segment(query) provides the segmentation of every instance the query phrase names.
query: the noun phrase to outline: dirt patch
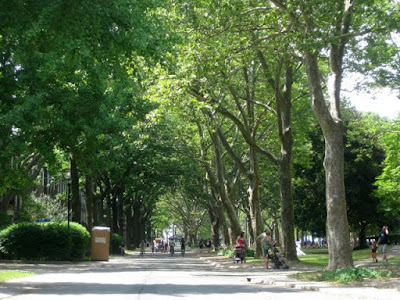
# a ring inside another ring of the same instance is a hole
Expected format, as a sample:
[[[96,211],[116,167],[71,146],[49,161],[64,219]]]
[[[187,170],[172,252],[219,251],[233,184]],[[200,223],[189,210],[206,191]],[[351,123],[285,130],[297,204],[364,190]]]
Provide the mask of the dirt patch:
[[[371,287],[381,289],[398,289],[400,292],[400,278],[385,278],[373,279],[367,278],[369,279],[365,279],[362,281],[351,284],[351,286],[358,287]]]

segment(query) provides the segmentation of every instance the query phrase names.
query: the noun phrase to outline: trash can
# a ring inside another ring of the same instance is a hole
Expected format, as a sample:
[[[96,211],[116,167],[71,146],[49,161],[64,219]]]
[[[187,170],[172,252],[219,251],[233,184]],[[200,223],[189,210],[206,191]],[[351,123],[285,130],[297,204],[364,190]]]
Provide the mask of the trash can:
[[[97,226],[92,229],[91,242],[91,254],[92,260],[99,260],[103,261],[103,260],[107,261],[109,258],[110,236],[110,228],[108,227],[103,227]]]

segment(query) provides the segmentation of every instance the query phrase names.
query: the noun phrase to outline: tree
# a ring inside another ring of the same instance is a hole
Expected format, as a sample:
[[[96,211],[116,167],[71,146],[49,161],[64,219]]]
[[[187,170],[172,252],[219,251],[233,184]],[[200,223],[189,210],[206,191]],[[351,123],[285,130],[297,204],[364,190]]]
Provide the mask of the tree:
[[[353,266],[350,246],[348,222],[346,211],[346,203],[344,181],[344,168],[343,123],[340,108],[340,93],[346,49],[349,39],[355,36],[359,36],[358,42],[361,42],[364,32],[374,32],[372,24],[384,25],[389,16],[377,20],[375,16],[383,17],[382,13],[391,7],[386,4],[391,2],[381,1],[367,3],[347,0],[340,0],[327,2],[311,0],[292,5],[289,1],[271,0],[275,7],[282,11],[282,21],[290,23],[295,33],[293,37],[296,41],[296,46],[303,58],[307,75],[312,106],[314,112],[322,129],[325,141],[325,152],[324,165],[326,176],[327,228],[327,236],[329,248],[329,269]],[[323,93],[326,85],[327,92]],[[327,66],[324,62],[328,62]],[[325,78],[322,74],[326,74]]]
[[[345,161],[345,173],[346,194],[349,222],[350,226],[358,231],[359,248],[368,248],[366,236],[368,225],[377,225],[377,221],[380,216],[379,207],[379,200],[376,196],[376,188],[375,184],[376,178],[382,173],[382,164],[385,157],[384,150],[379,147],[378,138],[374,131],[374,124],[376,121],[371,115],[360,115],[355,112],[351,112],[350,116],[345,116],[346,123],[345,128],[345,144],[346,146],[344,155]]]
[[[380,210],[384,213],[379,221],[380,225],[385,224],[388,222],[393,222],[393,224],[399,224],[399,207],[400,191],[399,187],[400,177],[400,131],[400,120],[399,119],[386,123],[379,138],[380,143],[385,150],[386,156],[384,162],[384,166],[382,174],[377,179],[377,195],[380,200]]]
[[[159,47],[164,39],[164,31],[160,29],[163,5],[154,1],[143,1],[134,4],[129,1],[114,0],[97,3],[82,1],[78,3],[60,1],[44,2],[20,1],[16,3],[1,1],[2,10],[0,15],[2,56],[1,86],[5,87],[8,82],[6,121],[2,125],[8,132],[8,139],[13,136],[12,131],[18,134],[18,138],[29,144],[31,151],[38,153],[47,158],[51,157],[53,149],[57,147],[71,154],[73,220],[80,222],[79,173],[80,164],[89,159],[87,155],[95,156],[89,151],[97,151],[104,134],[118,134],[144,115],[141,105],[142,57],[147,57],[149,65],[164,54],[159,52]]]
[[[291,108],[293,79],[296,68],[297,58],[283,53],[288,52],[289,40],[274,38],[276,24],[258,24],[257,19],[265,21],[271,16],[265,8],[256,9],[247,3],[210,3],[202,2],[196,5],[185,7],[189,24],[196,30],[191,46],[194,53],[185,56],[191,66],[196,66],[196,73],[188,84],[188,91],[207,107],[213,107],[207,114],[215,120],[217,113],[230,120],[247,144],[248,158],[245,163],[241,161],[242,154],[236,153],[223,136],[222,130],[216,129],[223,146],[248,181],[248,200],[253,233],[262,233],[264,225],[262,221],[259,199],[259,189],[260,183],[258,163],[261,154],[277,165],[280,173],[281,194],[282,244],[283,251],[288,259],[296,259],[294,239],[292,187],[291,180],[291,160],[293,140],[291,126]],[[275,120],[277,134],[271,133],[271,120]],[[275,142],[277,137],[282,145],[279,155]],[[260,247],[256,253],[260,255]],[[264,35],[272,36],[266,39]],[[269,51],[264,49],[275,49]]]

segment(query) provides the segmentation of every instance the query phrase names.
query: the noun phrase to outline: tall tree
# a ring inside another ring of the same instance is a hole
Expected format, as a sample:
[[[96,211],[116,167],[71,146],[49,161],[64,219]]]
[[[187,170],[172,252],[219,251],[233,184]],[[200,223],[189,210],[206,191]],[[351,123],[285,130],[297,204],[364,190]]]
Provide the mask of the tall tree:
[[[164,31],[159,28],[163,3],[155,1],[103,1],[94,3],[90,1],[76,2],[58,0],[50,2],[17,1],[13,3],[1,1],[2,10],[0,16],[2,51],[6,60],[1,64],[12,66],[2,82],[12,82],[12,91],[8,92],[15,100],[7,112],[7,119],[13,122],[6,124],[9,132],[13,128],[27,141],[32,144],[32,149],[48,157],[52,150],[56,146],[71,154],[74,172],[72,172],[74,220],[80,221],[78,182],[80,164],[85,160],[84,151],[95,150],[99,144],[97,138],[103,134],[112,132],[117,133],[122,132],[121,127],[129,126],[128,122],[123,123],[120,118],[117,126],[115,115],[123,116],[133,122],[141,113],[135,103],[142,101],[139,96],[142,71],[140,67],[141,57],[149,57],[149,63],[163,55],[159,50],[164,37]],[[131,110],[128,115],[127,108]]]
[[[384,10],[390,9],[390,1],[374,1],[362,2],[347,0],[338,0],[326,2],[317,0],[304,1],[295,4],[289,1],[271,0],[275,7],[282,12],[282,21],[291,23],[292,30],[296,33],[294,37],[305,64],[312,106],[313,110],[322,129],[325,141],[325,152],[324,165],[326,177],[327,231],[327,236],[329,248],[329,269],[353,266],[350,244],[344,182],[344,164],[343,123],[340,108],[340,94],[346,48],[350,39],[358,36],[358,42],[362,41],[363,35],[368,32],[374,32],[373,26],[382,26],[390,17],[383,17]],[[375,19],[376,15],[384,18]],[[325,85],[327,89],[326,94],[324,90]],[[327,71],[324,71],[324,64]],[[328,62],[328,66],[323,62]],[[326,74],[325,78],[322,74]]]

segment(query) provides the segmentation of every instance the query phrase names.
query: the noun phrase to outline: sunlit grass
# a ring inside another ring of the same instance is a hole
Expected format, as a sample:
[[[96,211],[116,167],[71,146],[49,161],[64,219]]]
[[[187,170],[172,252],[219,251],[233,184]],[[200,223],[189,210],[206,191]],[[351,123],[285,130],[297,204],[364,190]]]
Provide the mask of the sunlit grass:
[[[306,256],[299,256],[300,261],[305,264],[315,266],[325,267],[328,265],[329,259],[328,249],[324,248],[318,249],[311,249],[305,248],[307,249],[302,249],[306,254]],[[361,250],[356,250],[352,251],[353,260],[356,262],[362,260],[371,258],[371,249],[363,249]],[[372,259],[371,259],[371,263],[372,263]]]
[[[354,250],[352,253],[353,257],[353,260],[356,261],[362,260],[370,258],[372,263],[371,252],[371,251],[368,247],[367,249],[358,250]]]
[[[306,256],[298,256],[299,259],[302,264],[312,266],[324,268],[328,266],[329,260],[329,254],[327,248],[302,248],[302,251],[306,253]],[[371,255],[371,251],[368,247],[367,249],[357,250],[352,251],[353,258],[354,262],[366,259],[371,259],[371,264],[372,262]],[[233,250],[228,248],[223,250],[219,251],[219,255],[223,255],[227,257],[233,258]],[[263,263],[263,258],[246,257],[246,262],[255,264],[259,263]],[[400,263],[400,255],[395,258],[391,258],[389,263]]]
[[[301,262],[307,265],[324,267],[328,265],[329,258],[328,251],[326,248],[315,249],[313,248],[305,248],[301,250],[307,255],[298,257]]]
[[[389,262],[392,263],[400,263],[400,255],[396,256],[392,258],[389,259]]]
[[[14,279],[21,278],[29,276],[35,275],[34,273],[22,271],[0,271],[0,282],[3,282]]]
[[[246,257],[246,262],[249,263],[263,263],[263,259],[262,258]]]

